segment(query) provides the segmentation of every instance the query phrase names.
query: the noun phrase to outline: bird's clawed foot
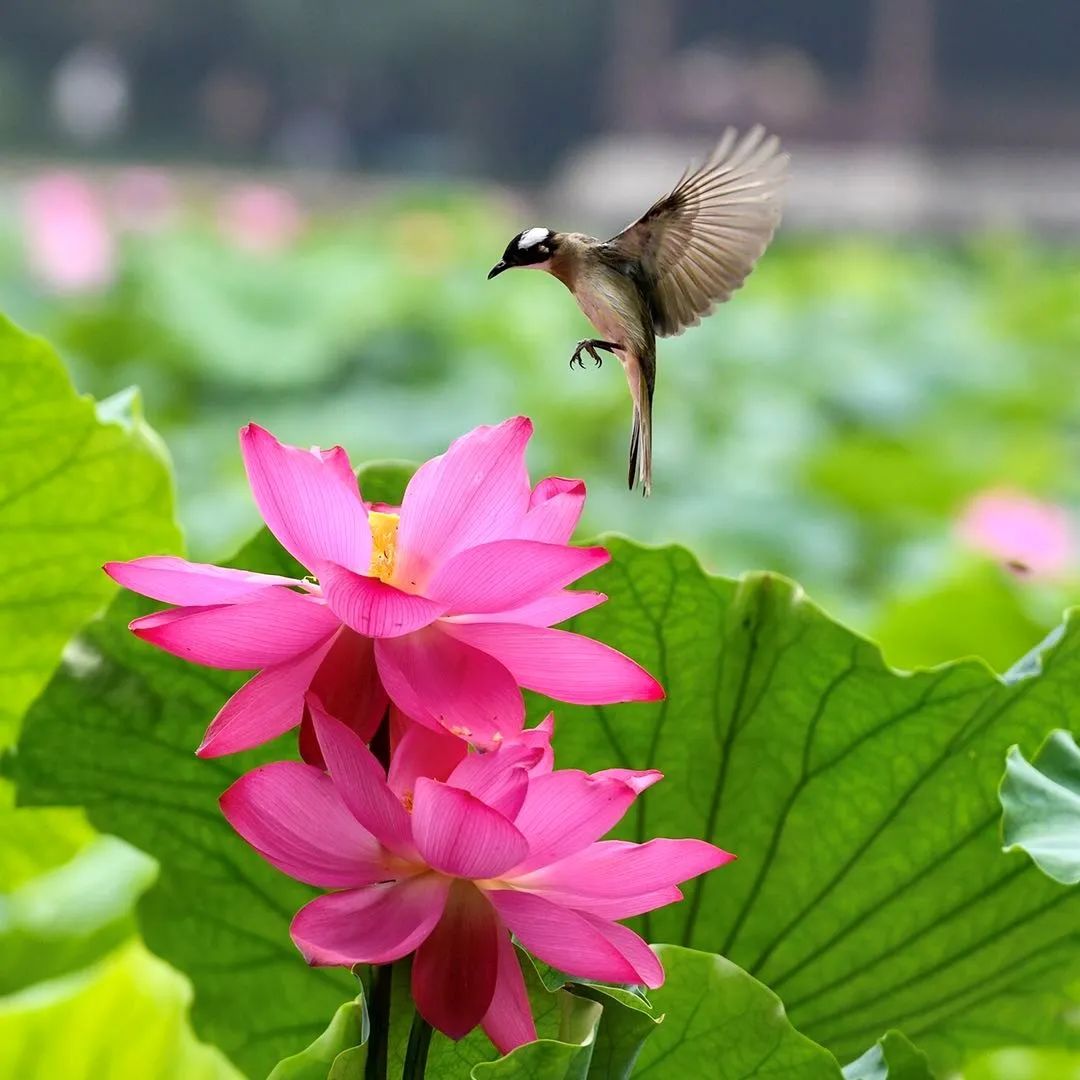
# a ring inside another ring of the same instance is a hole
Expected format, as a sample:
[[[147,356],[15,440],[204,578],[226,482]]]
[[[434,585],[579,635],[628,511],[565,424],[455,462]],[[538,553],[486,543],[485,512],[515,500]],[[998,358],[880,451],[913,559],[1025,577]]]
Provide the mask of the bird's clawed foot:
[[[602,359],[596,350],[601,349],[613,353],[622,347],[615,343],[597,339],[584,339],[578,342],[570,361],[571,369],[576,363],[580,369],[584,369],[584,363],[581,357],[582,350],[587,352],[594,361],[596,367],[602,366]]]

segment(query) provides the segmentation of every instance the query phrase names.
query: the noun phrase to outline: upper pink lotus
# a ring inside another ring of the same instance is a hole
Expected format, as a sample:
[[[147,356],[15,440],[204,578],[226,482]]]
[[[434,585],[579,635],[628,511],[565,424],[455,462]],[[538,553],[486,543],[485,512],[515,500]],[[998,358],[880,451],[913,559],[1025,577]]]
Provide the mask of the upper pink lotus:
[[[452,1038],[461,1038],[479,1023],[502,1053],[537,1037],[511,933],[535,956],[573,977],[607,982],[660,986],[665,974],[656,956],[639,936],[613,920],[634,916],[681,899],[678,885],[733,858],[706,841],[655,839],[644,844],[598,840],[619,821],[639,793],[663,777],[657,772],[552,770],[546,725],[529,744],[508,745],[486,754],[466,753],[466,745],[412,724],[396,750],[387,775],[361,739],[311,701],[315,732],[330,775],[300,762],[275,762],[243,775],[221,798],[222,811],[239,834],[275,867],[308,884],[339,890],[311,901],[293,919],[291,936],[310,964],[323,965],[384,964],[413,953],[412,997],[423,1018]]]
[[[492,747],[520,733],[525,715],[520,686],[581,705],[660,699],[663,689],[638,663],[592,639],[550,627],[607,599],[600,593],[566,590],[566,586],[609,560],[606,550],[568,545],[586,496],[582,482],[549,477],[530,490],[524,459],[532,422],[520,416],[493,427],[478,427],[419,468],[408,484],[400,509],[364,504],[345,451],[287,447],[254,423],[241,431],[241,449],[255,500],[271,533],[313,576],[303,579],[261,574],[155,556],[105,566],[118,583],[153,598],[181,606],[134,620],[130,627],[140,637],[189,660],[219,668],[263,669],[218,712],[198,752],[213,757],[255,746],[297,725],[304,715],[304,694],[311,688],[331,713],[369,739],[385,713],[388,697],[407,717],[436,730],[445,729],[481,747]]]

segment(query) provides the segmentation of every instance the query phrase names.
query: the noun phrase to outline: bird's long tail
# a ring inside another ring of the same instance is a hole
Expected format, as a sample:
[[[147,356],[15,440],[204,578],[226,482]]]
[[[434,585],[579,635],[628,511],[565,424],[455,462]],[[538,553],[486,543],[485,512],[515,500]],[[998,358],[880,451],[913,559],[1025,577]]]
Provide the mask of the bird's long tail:
[[[655,360],[650,357],[629,357],[624,363],[633,401],[633,424],[630,442],[628,480],[628,486],[632,491],[636,482],[640,483],[644,497],[651,493],[652,469],[652,405],[655,381]]]

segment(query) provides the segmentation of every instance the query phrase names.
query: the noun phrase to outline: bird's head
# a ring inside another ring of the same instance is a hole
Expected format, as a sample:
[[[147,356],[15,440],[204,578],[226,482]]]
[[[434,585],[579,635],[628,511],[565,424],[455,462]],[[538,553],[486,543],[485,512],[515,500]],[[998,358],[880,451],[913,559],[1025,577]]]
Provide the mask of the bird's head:
[[[506,270],[516,268],[548,269],[557,244],[556,233],[545,227],[532,227],[521,232],[512,239],[498,263],[492,268],[487,276],[491,279]]]

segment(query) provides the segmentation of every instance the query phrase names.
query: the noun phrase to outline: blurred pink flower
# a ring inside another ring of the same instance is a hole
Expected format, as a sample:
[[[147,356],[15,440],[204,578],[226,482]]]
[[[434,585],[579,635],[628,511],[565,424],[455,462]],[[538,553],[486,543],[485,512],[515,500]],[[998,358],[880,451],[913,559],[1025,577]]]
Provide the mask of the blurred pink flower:
[[[1066,570],[1074,559],[1074,539],[1067,513],[1060,507],[1014,491],[1000,489],[983,492],[972,499],[964,509],[958,523],[958,534],[967,545],[1004,562],[1013,570],[1038,576],[1053,576]]]
[[[682,899],[679,884],[728,862],[733,856],[700,839],[655,839],[643,844],[599,840],[622,818],[638,794],[662,778],[660,772],[613,769],[590,775],[576,770],[553,771],[540,746],[508,745],[491,752],[462,754],[450,761],[431,750],[426,729],[414,726],[397,747],[388,774],[353,732],[311,702],[315,731],[330,775],[301,762],[279,761],[243,775],[221,797],[221,809],[236,831],[271,864],[299,881],[336,891],[312,900],[296,914],[291,927],[293,940],[311,965],[386,964],[412,954],[412,997],[421,1016],[448,1036],[458,1040],[479,1024],[503,1054],[537,1036],[511,933],[539,959],[576,978],[659,987],[665,978],[659,959],[639,936],[617,922]]]
[[[269,255],[285,250],[297,240],[304,227],[304,213],[297,199],[285,189],[260,183],[249,183],[230,191],[221,201],[218,214],[219,228],[226,239],[240,249],[256,254]]]
[[[134,166],[122,170],[115,178],[111,193],[111,202],[116,220],[125,228],[135,232],[150,233],[160,231],[171,223],[177,208],[177,199],[172,179],[166,171],[152,167]]]
[[[520,734],[525,718],[521,686],[569,703],[596,704],[660,699],[663,688],[637,663],[598,641],[551,627],[606,600],[602,593],[569,590],[565,587],[610,559],[603,547],[578,548],[568,544],[585,502],[582,482],[550,477],[531,489],[524,461],[532,423],[522,416],[470,432],[415,471],[399,508],[364,504],[347,456],[340,447],[325,451],[287,446],[253,423],[241,432],[242,451],[254,498],[270,531],[311,576],[302,580],[186,562],[174,557],[149,557],[104,567],[119,584],[177,607],[134,620],[130,627],[139,637],[188,660],[223,669],[263,669],[228,701],[209,728],[199,752],[203,757],[235,752],[269,740],[301,722],[309,687],[332,713],[370,739],[390,701],[411,720],[489,749]]]
[[[23,200],[24,236],[30,268],[44,285],[59,293],[71,294],[102,289],[113,281],[115,274],[115,248],[103,205],[92,187],[76,174],[59,172],[44,175],[32,181],[26,189]]]

